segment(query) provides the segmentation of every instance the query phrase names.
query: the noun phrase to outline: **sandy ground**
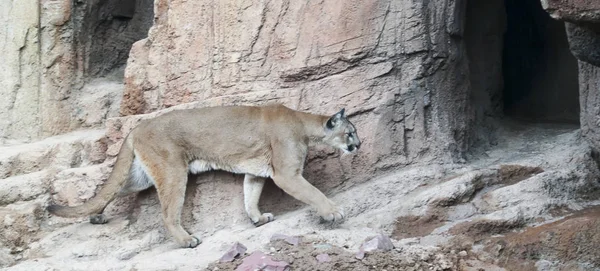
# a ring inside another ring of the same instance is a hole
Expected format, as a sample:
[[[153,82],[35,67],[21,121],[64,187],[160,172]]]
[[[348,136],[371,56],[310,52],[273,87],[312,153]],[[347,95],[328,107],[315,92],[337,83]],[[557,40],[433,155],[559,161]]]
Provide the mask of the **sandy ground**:
[[[142,193],[132,214],[118,216],[105,225],[92,225],[86,222],[68,224],[42,237],[22,253],[23,260],[5,270],[200,270],[232,270],[243,260],[222,264],[215,262],[237,241],[248,247],[247,255],[258,249],[290,264],[293,270],[481,270],[535,270],[541,265],[547,270],[566,268],[588,270],[600,267],[592,242],[599,236],[597,211],[585,212],[598,203],[598,166],[595,155],[579,136],[579,131],[570,126],[550,125],[524,126],[510,123],[498,133],[497,140],[492,148],[474,153],[465,163],[418,165],[397,169],[358,185],[344,184],[330,196],[345,209],[348,219],[339,225],[320,224],[312,209],[305,207],[276,214],[276,221],[257,228],[237,213],[224,215],[236,216],[236,222],[228,225],[215,222],[214,227],[201,229],[186,225],[195,235],[203,237],[203,243],[193,249],[179,249],[165,231],[160,221],[155,192]],[[371,253],[360,261],[354,257],[363,241],[378,234],[391,236],[395,247],[392,251]],[[294,247],[281,241],[269,242],[274,233],[302,237],[302,243]],[[567,222],[577,224],[584,235],[570,231]],[[332,261],[318,262],[315,256],[326,252]],[[205,210],[205,219],[210,220],[219,210]],[[588,249],[575,251],[570,244],[579,244]],[[221,204],[229,204],[226,199],[216,199]],[[567,248],[559,250],[561,244]]]

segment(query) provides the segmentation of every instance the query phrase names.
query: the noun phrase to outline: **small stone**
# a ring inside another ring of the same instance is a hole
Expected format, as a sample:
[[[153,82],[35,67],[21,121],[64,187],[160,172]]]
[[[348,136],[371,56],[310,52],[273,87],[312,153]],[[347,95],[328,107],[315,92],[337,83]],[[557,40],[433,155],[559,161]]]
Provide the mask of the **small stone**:
[[[318,250],[326,250],[331,249],[332,246],[329,244],[324,243],[320,243],[318,244],[313,244],[313,247]]]
[[[237,242],[218,260],[222,263],[226,262],[230,262],[234,260],[237,257],[244,254],[246,252],[247,248],[242,244],[238,242]]]
[[[279,240],[283,240],[289,244],[296,246],[297,245],[300,243],[300,237],[295,236],[291,236],[280,234],[274,234],[271,238],[270,240],[271,242]]]
[[[118,252],[116,256],[118,259],[123,261],[128,260],[139,254],[140,250],[139,248],[137,249],[124,249]]]
[[[359,259],[363,259],[366,253],[367,252],[371,252],[377,250],[385,251],[389,251],[393,249],[394,247],[392,242],[390,238],[384,235],[380,234],[364,243],[361,246],[358,253],[356,254],[356,258]]]
[[[460,257],[465,257],[469,254],[467,252],[463,250],[464,251],[460,251],[459,254]]]
[[[328,254],[327,253],[323,253],[316,256],[317,261],[321,263],[326,262],[332,261],[331,260]]]
[[[251,271],[258,270],[281,271],[289,271],[289,265],[287,262],[281,261],[278,262],[273,260],[271,256],[265,254],[259,251],[256,251],[251,254],[245,258],[244,258],[242,263],[234,270],[239,271]]]

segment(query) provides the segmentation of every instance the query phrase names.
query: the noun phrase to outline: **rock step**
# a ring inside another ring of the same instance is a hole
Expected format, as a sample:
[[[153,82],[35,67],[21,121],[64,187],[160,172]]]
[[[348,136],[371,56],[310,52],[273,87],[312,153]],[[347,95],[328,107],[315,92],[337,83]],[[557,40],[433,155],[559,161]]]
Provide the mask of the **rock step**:
[[[110,162],[83,167],[66,169],[59,172],[51,179],[51,189],[54,202],[71,206],[83,204],[87,200],[94,196],[98,188],[108,177],[111,171]]]
[[[49,181],[51,174],[49,170],[44,170],[36,172],[14,176],[0,180],[0,206],[2,206],[19,201],[27,201],[35,199],[40,195],[48,193]]]
[[[9,177],[36,172],[52,167],[65,168],[77,167],[100,163],[104,161],[106,157],[106,143],[105,130],[97,129],[92,129],[88,130],[82,130],[47,138],[43,140],[31,143],[7,146],[0,146],[0,179],[4,179]]]
[[[95,195],[96,188],[107,179],[111,170],[110,163],[103,163],[83,167],[62,169],[45,169],[40,171],[9,177],[4,179],[0,179],[0,206],[4,206],[10,204],[21,201],[29,201],[37,199],[44,195],[49,195],[51,192],[55,201],[63,204],[74,205],[78,205]]]
[[[4,244],[4,247],[9,249],[13,253],[23,251],[32,240],[36,238],[34,233],[40,230],[40,222],[44,212],[42,206],[42,202],[38,201],[29,201],[25,202],[20,202],[0,207],[0,244]]]

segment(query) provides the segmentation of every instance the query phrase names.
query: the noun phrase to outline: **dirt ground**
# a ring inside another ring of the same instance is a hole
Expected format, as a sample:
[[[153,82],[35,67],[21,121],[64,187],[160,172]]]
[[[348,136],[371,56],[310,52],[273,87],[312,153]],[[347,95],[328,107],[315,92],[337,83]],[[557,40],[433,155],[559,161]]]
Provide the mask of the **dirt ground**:
[[[396,220],[392,237],[398,239],[416,237],[422,237],[427,235],[437,228],[445,224],[447,217],[446,209],[438,208],[431,208],[422,216],[417,216],[413,215],[400,217]]]
[[[522,224],[499,223],[492,221],[473,221],[460,224],[449,230],[455,235],[454,239],[450,242],[450,246],[468,251],[470,256],[457,266],[458,270],[462,270],[468,267],[468,263],[474,261],[491,264],[509,270],[600,270],[600,251],[598,247],[600,240],[600,206],[595,206],[578,211],[552,222],[533,227],[524,228]]]
[[[358,259],[354,253],[345,248],[329,244],[324,240],[302,240],[299,245],[291,245],[283,241],[273,241],[263,248],[273,259],[289,263],[289,270],[475,270],[591,270],[600,270],[600,251],[597,246],[600,242],[600,205],[574,212],[566,208],[555,208],[549,212],[559,220],[540,221],[541,225],[528,228],[526,221],[521,219],[510,220],[476,219],[460,222],[451,227],[447,232],[453,236],[449,242],[430,252],[421,251],[417,252],[399,248],[388,251],[377,251],[369,254],[363,259]],[[448,214],[452,207],[437,206],[428,208],[424,214],[398,217],[395,222],[391,237],[396,240],[425,237],[450,221]],[[541,168],[513,164],[499,166],[497,173],[497,186],[511,186],[545,171]],[[222,263],[214,262],[205,270],[235,270],[247,254],[237,258],[232,262]],[[327,262],[318,261],[317,255],[327,254]],[[484,191],[480,197],[487,197]],[[448,181],[459,176],[444,180]]]
[[[356,271],[379,270],[404,270],[408,271],[427,270],[443,271],[446,270],[456,270],[456,265],[458,261],[458,255],[445,253],[441,251],[419,252],[418,253],[400,249],[395,249],[386,252],[380,251],[369,253],[362,259],[357,259],[355,254],[350,252],[345,248],[340,247],[328,244],[323,240],[303,240],[299,245],[291,245],[282,240],[278,240],[270,243],[267,247],[270,255],[276,260],[288,262],[290,270],[309,271],[348,270]],[[208,266],[205,270],[235,270],[242,262],[241,256],[232,262],[224,263],[214,263]],[[323,262],[317,261],[317,256],[323,254],[328,254],[329,261]]]
[[[496,237],[490,238],[484,242],[484,251],[490,253],[495,257],[494,262],[503,267],[510,270],[538,270],[534,263],[544,258],[543,263],[537,265],[541,268],[543,264],[549,267],[554,265],[557,270],[600,270],[600,250],[598,246],[600,242],[600,207],[596,206],[576,212],[573,214],[554,222],[516,232],[512,232],[502,237]]]
[[[496,223],[492,221],[473,221],[457,225],[449,231],[456,236],[447,246],[428,252],[418,252],[396,248],[390,251],[377,251],[369,254],[363,259],[357,259],[356,254],[351,252],[346,248],[329,244],[324,240],[303,240],[297,245],[292,245],[281,240],[271,242],[263,248],[274,260],[288,262],[290,270],[322,271],[331,270],[465,270],[561,270],[600,270],[600,251],[597,246],[600,242],[600,205],[579,211],[561,219],[535,227],[522,229],[523,224]],[[405,231],[394,234],[395,238],[407,238],[419,235],[424,236],[430,233],[433,226],[422,228],[419,223],[439,225],[440,221],[436,214],[429,214],[401,224]],[[205,270],[235,270],[249,252],[233,261],[224,263],[216,262],[209,265]],[[319,262],[317,255],[327,254],[328,258],[327,262]]]

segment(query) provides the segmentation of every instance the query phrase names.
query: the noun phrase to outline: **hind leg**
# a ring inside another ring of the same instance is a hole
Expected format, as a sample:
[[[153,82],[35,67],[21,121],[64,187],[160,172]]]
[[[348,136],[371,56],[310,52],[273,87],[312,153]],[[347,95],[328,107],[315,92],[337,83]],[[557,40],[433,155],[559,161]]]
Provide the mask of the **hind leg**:
[[[191,235],[183,229],[181,222],[182,210],[184,203],[187,178],[187,169],[181,161],[176,162],[172,161],[168,163],[160,163],[164,165],[169,165],[169,168],[159,168],[155,166],[148,167],[154,169],[150,174],[155,183],[161,205],[164,223],[167,229],[173,236],[181,247],[193,248],[202,243],[200,239]],[[176,166],[178,163],[183,165]]]
[[[272,221],[275,219],[271,213],[261,213],[258,207],[258,205],[261,193],[264,186],[265,180],[264,178],[258,177],[248,174],[246,174],[244,180],[243,189],[244,187],[244,202],[246,211],[249,217],[254,224],[257,227]]]

